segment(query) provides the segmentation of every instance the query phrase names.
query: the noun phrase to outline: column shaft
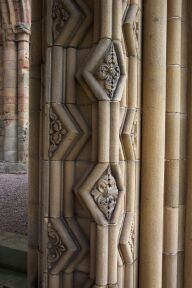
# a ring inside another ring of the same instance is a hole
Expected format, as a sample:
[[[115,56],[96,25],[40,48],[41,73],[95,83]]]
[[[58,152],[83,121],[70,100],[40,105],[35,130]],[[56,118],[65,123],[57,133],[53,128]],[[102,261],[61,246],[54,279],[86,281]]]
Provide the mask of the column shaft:
[[[185,245],[184,278],[184,288],[188,288],[192,287],[192,275],[191,271],[192,263],[192,183],[191,179],[192,175],[192,148],[191,150],[192,144],[192,80],[191,82],[192,76],[192,59],[191,54],[189,51],[188,56],[188,61],[189,65],[188,70],[188,102],[187,100],[188,108],[188,126],[187,137],[188,135],[187,144],[187,187],[186,206],[186,210],[185,233]],[[188,40],[191,36],[192,26],[192,1],[188,1],[188,7],[187,11],[188,21]],[[188,51],[192,50],[192,41],[190,40],[188,44]]]
[[[4,86],[3,90],[4,104],[4,161],[17,161],[17,56],[16,45],[14,41],[6,41],[4,49]]]
[[[144,73],[143,82],[143,121],[142,168],[141,210],[140,251],[140,288],[162,288],[162,262],[163,240],[163,211],[164,189],[164,164],[165,142],[165,111],[166,89],[166,43],[167,21],[167,5],[166,1],[158,1],[150,0],[144,2],[145,7],[144,12],[144,56],[143,69]]]
[[[26,162],[28,153],[28,142],[29,108],[29,35],[27,34],[21,34],[23,33],[17,35],[18,47],[18,100],[18,160],[24,162]]]

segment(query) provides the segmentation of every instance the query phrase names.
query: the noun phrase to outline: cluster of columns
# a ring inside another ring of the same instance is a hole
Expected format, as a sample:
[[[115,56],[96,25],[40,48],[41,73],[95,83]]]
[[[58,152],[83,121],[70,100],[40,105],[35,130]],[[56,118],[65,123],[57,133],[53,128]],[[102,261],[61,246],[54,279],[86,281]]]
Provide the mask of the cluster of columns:
[[[6,1],[1,1],[1,42],[0,46],[1,54],[1,84],[0,124],[1,129],[0,134],[0,172],[19,172],[27,170],[28,144],[28,130],[29,122],[28,118],[29,110],[29,59],[30,29],[30,11],[25,6],[26,11],[22,11],[22,7],[17,7],[17,3],[13,1],[8,5]],[[19,18],[21,13],[24,13],[23,17]],[[21,18],[26,18],[26,13],[28,16],[26,20]],[[23,19],[27,22],[22,22]]]
[[[46,2],[34,0],[32,4],[32,61],[30,85],[30,151],[29,260],[29,286],[49,288],[90,288],[189,288],[192,284],[191,223],[191,122],[191,105],[190,84],[191,62],[188,53],[192,43],[189,39],[191,23],[190,1],[186,0],[145,0],[141,1],[133,0],[54,0]]]

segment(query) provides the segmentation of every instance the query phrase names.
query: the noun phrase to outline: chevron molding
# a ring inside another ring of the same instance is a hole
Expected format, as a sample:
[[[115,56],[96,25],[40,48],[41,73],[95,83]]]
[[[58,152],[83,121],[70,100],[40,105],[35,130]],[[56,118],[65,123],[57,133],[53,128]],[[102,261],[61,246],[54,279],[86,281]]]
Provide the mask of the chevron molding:
[[[43,142],[44,152],[44,175],[49,175],[49,184],[45,183],[47,177],[43,178],[44,200],[47,204],[42,212],[44,220],[42,229],[44,233],[43,247],[47,257],[44,263],[44,280],[48,288],[75,287],[82,288],[133,287],[131,282],[134,274],[137,269],[137,250],[136,246],[138,236],[137,209],[139,183],[140,139],[140,93],[139,89],[140,61],[139,56],[141,11],[139,6],[135,4],[128,5],[127,1],[107,0],[92,1],[82,0],[53,0],[46,4],[47,14],[46,27],[47,55],[46,59],[45,102],[43,125],[45,133]],[[130,277],[123,276],[123,269],[130,269],[129,273]]]

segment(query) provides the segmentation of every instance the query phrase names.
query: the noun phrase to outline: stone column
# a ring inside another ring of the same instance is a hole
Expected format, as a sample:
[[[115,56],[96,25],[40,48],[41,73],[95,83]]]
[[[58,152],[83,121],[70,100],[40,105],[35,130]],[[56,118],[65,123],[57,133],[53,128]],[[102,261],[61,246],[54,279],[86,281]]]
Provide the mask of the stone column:
[[[3,81],[2,86],[3,104],[3,112],[1,116],[1,121],[3,121],[3,128],[0,133],[3,140],[3,148],[1,152],[2,155],[0,165],[0,171],[3,172],[13,173],[26,172],[27,164],[21,162],[26,162],[28,146],[27,136],[28,124],[28,100],[29,94],[28,90],[29,56],[29,45],[30,23],[30,0],[22,1],[9,0],[11,1],[0,1],[1,27],[1,41],[3,57],[2,64],[2,77]]]
[[[186,13],[187,9],[187,0],[181,1],[168,1],[168,7],[167,60],[167,87],[166,118],[166,158],[165,181],[165,217],[164,222],[165,226],[164,233],[164,248],[163,287],[183,287],[184,249],[185,214],[186,182],[186,141],[187,119],[187,69],[188,65],[187,54],[187,17]]]
[[[28,137],[29,115],[29,45],[30,35],[26,33],[22,33],[22,31],[19,31],[17,35],[18,55],[18,71],[17,69],[18,77],[18,93],[17,97],[18,101],[18,153],[18,161],[27,163],[26,162],[28,157]]]
[[[185,245],[184,268],[184,288],[190,288],[192,285],[192,275],[191,271],[192,263],[192,180],[191,182],[192,176],[192,148],[191,150],[192,144],[192,58],[190,52],[192,48],[192,41],[187,41],[188,52],[188,56],[187,60],[188,66],[187,82],[184,87],[188,87],[188,91],[187,96],[188,94],[187,108],[188,114],[187,147],[187,179],[186,183],[187,188],[186,203],[186,211],[185,232]],[[188,22],[188,27],[187,39],[191,39],[192,23],[192,2],[188,1],[186,9],[185,20],[187,16]]]
[[[3,149],[4,143],[3,144],[4,132],[4,126],[3,115],[4,117],[3,108],[3,48],[2,35],[0,35],[0,161],[2,161],[4,157],[3,153]]]
[[[41,224],[40,241],[40,277],[43,287],[55,288],[68,287],[121,288],[126,286],[137,287],[138,255],[138,236],[140,165],[140,125],[141,103],[140,85],[141,65],[141,1],[102,0],[98,1],[73,0],[69,1],[54,0],[45,2],[44,12],[46,16],[43,50],[43,58],[46,63],[42,65],[41,124],[43,129],[39,131],[35,124],[30,129],[30,143],[34,144],[32,137],[40,133],[40,207],[39,220]],[[30,164],[36,165],[37,156],[33,147],[30,147]],[[30,212],[36,209],[37,198],[33,199],[31,193]],[[33,55],[35,61],[35,43],[33,39],[34,28],[36,23],[33,23],[32,34]],[[32,166],[30,174],[31,183],[37,175]],[[36,238],[31,235],[34,246],[34,254],[36,254]],[[31,80],[31,89],[35,89],[34,84],[39,82]],[[30,115],[35,117],[33,110]],[[130,80],[126,77],[130,74]],[[31,228],[35,228],[31,222]]]
[[[7,39],[4,44],[3,57],[3,71],[4,75],[3,80],[3,92],[4,114],[4,150],[3,148],[4,156],[4,161],[13,162],[17,161],[18,157],[17,152],[17,51],[15,39],[15,34],[9,35],[10,39]]]
[[[28,287],[32,288],[43,287],[42,282],[41,266],[42,256],[42,250],[40,244],[42,236],[40,211],[42,211],[42,206],[40,206],[39,202],[42,196],[40,192],[41,191],[40,162],[41,157],[40,150],[41,139],[42,139],[41,133],[42,133],[40,122],[40,103],[43,93],[41,89],[42,74],[42,24],[42,9],[43,1],[33,0],[32,2],[32,34],[31,38],[32,46],[31,44],[30,71],[30,88],[29,111],[29,145],[28,149],[29,157],[29,166],[28,170],[29,180],[28,215],[28,269],[27,267],[28,275]],[[49,176],[47,179],[47,184],[49,181]]]
[[[139,288],[162,288],[162,264],[163,242],[163,217],[164,195],[164,167],[165,145],[165,114],[166,92],[166,46],[167,24],[167,1],[158,1],[150,0],[144,2],[144,40],[143,69],[144,73],[143,78],[143,117],[142,134],[143,138],[142,149],[142,175],[140,223],[140,269]]]
[[[181,239],[181,235],[179,235],[179,224],[182,222],[178,220],[181,216],[180,201],[180,162],[181,164],[180,155],[181,140],[180,135],[180,128],[181,82],[181,25],[182,5],[182,1],[177,1],[173,2],[168,0],[168,16],[167,49],[167,86],[166,109],[166,137],[165,170],[165,197],[164,220],[164,233],[163,266],[163,287],[177,287],[178,280],[177,278],[179,258],[179,239]]]

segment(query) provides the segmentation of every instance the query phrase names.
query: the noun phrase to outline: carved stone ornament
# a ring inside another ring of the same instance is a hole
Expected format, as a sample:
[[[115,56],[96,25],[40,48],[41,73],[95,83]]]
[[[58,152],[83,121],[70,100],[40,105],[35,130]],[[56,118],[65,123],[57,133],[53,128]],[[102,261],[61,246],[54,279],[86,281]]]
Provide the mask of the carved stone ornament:
[[[51,157],[58,146],[61,142],[65,134],[67,133],[65,129],[64,129],[62,124],[60,120],[55,113],[54,113],[52,109],[50,109],[50,133],[49,131],[50,137],[50,141],[49,156]]]
[[[56,231],[51,223],[48,223],[48,243],[47,247],[48,251],[48,267],[49,271],[60,258],[62,255],[66,250],[64,245],[60,237]]]
[[[134,224],[134,219],[131,225],[131,229],[128,242],[132,256],[134,253],[134,241],[135,237]]]
[[[133,126],[131,132],[131,137],[133,145],[135,151],[136,153],[137,141],[138,128],[137,125],[138,127],[137,122],[137,117],[136,115],[133,123]]]
[[[100,65],[96,72],[96,77],[101,83],[101,84],[104,88],[109,98],[112,99],[118,83],[120,76],[120,68],[118,62],[117,57],[114,46],[115,45],[111,44],[110,48],[106,55],[105,56],[103,63]]]
[[[52,10],[53,27],[53,31],[54,39],[56,39],[61,32],[66,22],[69,18],[69,14],[66,9],[64,5],[63,0],[54,0]]]
[[[95,201],[99,208],[105,216],[108,221],[110,220],[113,212],[115,208],[118,196],[118,191],[114,177],[112,176],[111,169],[109,168],[106,174],[101,177],[96,184],[91,193]]]
[[[138,42],[139,40],[139,35],[140,31],[139,26],[139,11],[138,9],[135,20],[133,23],[133,30],[135,37],[136,49],[138,53],[139,44]]]

